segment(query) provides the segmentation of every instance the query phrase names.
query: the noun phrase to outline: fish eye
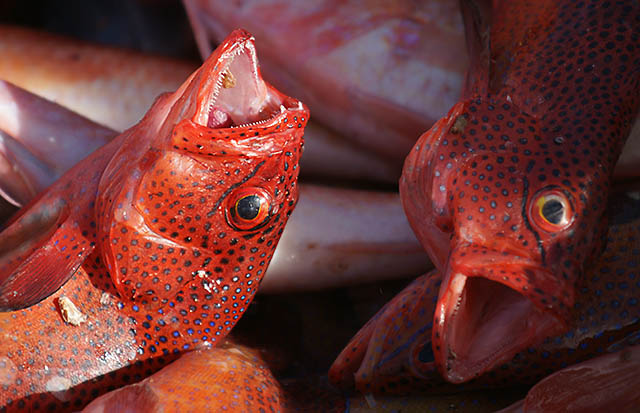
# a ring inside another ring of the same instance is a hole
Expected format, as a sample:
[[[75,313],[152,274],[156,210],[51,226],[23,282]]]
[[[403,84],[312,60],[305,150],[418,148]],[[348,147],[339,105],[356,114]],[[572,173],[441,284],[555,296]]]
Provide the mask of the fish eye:
[[[561,190],[554,189],[544,190],[534,196],[529,213],[531,221],[538,227],[547,232],[555,232],[563,229],[567,227],[572,223],[574,214],[570,203],[567,197]]]
[[[243,188],[230,196],[226,212],[226,219],[229,225],[238,230],[255,230],[265,225],[269,220],[271,208],[271,198],[262,188]]]

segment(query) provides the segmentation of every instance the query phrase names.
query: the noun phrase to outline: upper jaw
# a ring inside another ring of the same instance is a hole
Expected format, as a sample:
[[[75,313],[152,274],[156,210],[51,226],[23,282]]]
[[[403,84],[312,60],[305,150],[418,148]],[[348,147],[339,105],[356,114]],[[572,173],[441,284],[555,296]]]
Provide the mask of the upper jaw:
[[[244,126],[266,121],[283,112],[282,103],[286,100],[285,96],[266,83],[262,78],[259,68],[254,39],[250,34],[242,30],[236,30],[227,38],[202,67],[198,86],[196,112],[192,119],[197,124],[210,128],[220,128]]]
[[[465,382],[486,372],[509,360],[519,352],[542,341],[546,337],[561,333],[568,328],[571,316],[569,310],[573,304],[573,294],[568,293],[560,304],[545,293],[554,294],[558,292],[557,288],[573,291],[573,286],[566,285],[566,281],[555,276],[530,258],[487,250],[479,254],[468,254],[467,247],[459,247],[454,250],[445,273],[434,317],[433,343],[436,364],[446,380],[456,383]]]

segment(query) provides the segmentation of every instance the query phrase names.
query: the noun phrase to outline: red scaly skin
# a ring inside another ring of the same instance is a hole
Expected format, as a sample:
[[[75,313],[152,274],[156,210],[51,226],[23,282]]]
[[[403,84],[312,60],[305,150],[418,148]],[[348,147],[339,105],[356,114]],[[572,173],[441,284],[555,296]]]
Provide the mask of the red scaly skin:
[[[434,318],[433,342],[435,359],[441,374],[450,382],[464,382],[512,358],[514,354],[546,337],[569,329],[577,285],[590,258],[601,251],[606,222],[604,215],[611,173],[638,110],[640,99],[640,54],[637,46],[640,33],[640,4],[632,0],[613,2],[567,0],[519,1],[494,0],[492,5],[463,1],[469,42],[475,64],[470,70],[464,97],[447,115],[421,136],[406,160],[400,184],[401,198],[410,223],[443,278]]]
[[[602,355],[590,360],[568,367],[549,376],[534,386],[528,393],[523,403],[523,413],[563,411],[563,412],[596,413],[606,411],[630,412],[637,411],[640,401],[640,394],[638,390],[640,383],[640,345],[635,345],[617,353]],[[516,410],[505,409],[497,413],[508,413]]]
[[[102,396],[91,403],[82,411],[86,413],[94,413],[126,411],[131,413],[136,412],[149,412],[176,411],[185,412],[226,411],[242,413],[267,412],[284,412],[284,395],[282,389],[258,354],[247,347],[225,344],[209,349],[193,351],[185,354],[153,375],[138,383],[124,387]]]
[[[239,29],[231,34],[202,66],[174,93],[160,97],[143,120],[74,167],[23,210],[0,235],[0,384],[0,411],[76,410],[101,393],[151,374],[186,350],[217,344],[234,326],[252,300],[297,198],[298,163],[308,111],[301,102],[283,95],[261,80],[252,36]]]
[[[607,247],[596,263],[587,270],[577,292],[572,323],[575,327],[563,334],[544,338],[540,344],[530,346],[511,359],[471,382],[455,386],[443,380],[436,368],[431,340],[433,324],[431,315],[435,312],[442,277],[436,270],[418,278],[381,309],[358,333],[336,359],[330,371],[329,377],[333,383],[344,389],[356,388],[364,394],[402,394],[414,392],[446,392],[488,386],[509,386],[534,383],[552,372],[607,352],[616,351],[638,342],[640,335],[640,217],[640,202],[626,197],[611,203],[617,207],[607,237]]]

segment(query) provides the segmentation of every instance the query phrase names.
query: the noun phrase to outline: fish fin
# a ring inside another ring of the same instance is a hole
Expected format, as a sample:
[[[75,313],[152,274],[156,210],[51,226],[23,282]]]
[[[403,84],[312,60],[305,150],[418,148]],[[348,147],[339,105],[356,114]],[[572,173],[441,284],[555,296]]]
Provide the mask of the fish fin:
[[[618,352],[602,355],[562,369],[546,377],[531,388],[524,401],[524,411],[613,411],[625,412],[638,411],[640,400],[638,389],[640,385],[640,376],[637,372],[640,368],[640,346],[631,346]],[[572,406],[570,410],[566,406]]]
[[[54,293],[71,277],[94,248],[94,244],[81,235],[76,223],[71,220],[66,208],[61,201],[54,203],[39,203],[31,210],[20,217],[0,234],[0,311],[12,311],[28,307],[37,303]]]
[[[36,196],[38,192],[52,184],[51,177],[55,175],[53,171],[45,164],[36,157],[24,146],[17,140],[8,134],[0,130],[0,170],[0,196],[15,206],[22,206]]]
[[[640,116],[636,116],[629,135],[614,169],[614,178],[617,183],[621,183],[634,191],[640,191],[640,184],[638,181],[640,177],[640,168],[637,167],[640,165]]]
[[[369,320],[356,334],[338,356],[331,366],[328,375],[330,382],[335,386],[346,391],[351,390],[355,385],[354,379],[355,375],[363,361],[379,318],[389,304],[388,302],[384,307]]]
[[[489,78],[491,58],[490,30],[491,24],[491,4],[490,0],[460,0],[460,8],[462,13],[468,54],[470,58],[470,65],[466,77],[462,95],[463,99],[469,98],[476,94],[483,95],[487,94],[489,87]]]
[[[506,87],[517,90],[514,80],[510,78],[511,66],[518,56],[522,54],[527,55],[531,52],[529,48],[530,42],[539,35],[553,18],[556,8],[552,0],[540,0],[531,4],[504,0],[460,0],[470,61],[470,65],[463,91],[463,98],[471,98],[474,94],[485,95],[494,95],[499,93]]]
[[[433,362],[433,354],[431,350],[431,334],[432,318],[441,280],[440,273],[433,271],[414,280],[382,308],[354,337],[334,362],[329,373],[329,377],[333,384],[347,390],[354,386],[363,393],[376,393],[391,389],[400,393],[420,388],[421,383],[438,383],[442,381]]]

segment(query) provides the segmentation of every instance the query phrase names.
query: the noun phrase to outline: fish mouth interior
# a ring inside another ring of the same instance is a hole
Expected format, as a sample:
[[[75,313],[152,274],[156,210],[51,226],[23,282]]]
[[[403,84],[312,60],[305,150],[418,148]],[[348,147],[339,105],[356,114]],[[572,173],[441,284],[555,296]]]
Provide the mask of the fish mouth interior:
[[[283,102],[283,96],[263,80],[259,72],[255,48],[252,41],[245,41],[228,52],[228,56],[222,60],[224,68],[217,73],[214,83],[208,84],[204,103],[200,103],[194,120],[202,126],[210,128],[222,128],[237,127],[266,122],[284,111]]]
[[[450,382],[461,383],[469,380],[508,361],[519,352],[549,336],[560,332],[563,324],[553,315],[537,307],[530,299],[504,284],[479,276],[469,277],[458,273],[451,284],[453,293],[447,297],[443,312],[445,322],[441,333],[444,353],[445,378]]]

